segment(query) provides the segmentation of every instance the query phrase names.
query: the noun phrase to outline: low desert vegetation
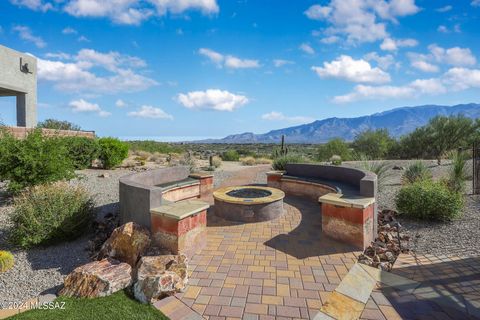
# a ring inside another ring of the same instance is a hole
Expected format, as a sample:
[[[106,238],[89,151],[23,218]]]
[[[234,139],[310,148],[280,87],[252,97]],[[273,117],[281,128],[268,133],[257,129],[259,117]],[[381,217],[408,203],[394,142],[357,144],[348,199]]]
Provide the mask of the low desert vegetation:
[[[14,198],[14,210],[11,217],[14,225],[11,230],[10,238],[13,243],[23,248],[54,243],[66,240],[71,240],[76,238],[82,234],[91,221],[93,214],[94,203],[87,190],[77,186],[72,186],[67,183],[61,182],[56,183],[41,185],[27,189]]]
[[[66,145],[61,138],[44,137],[39,129],[34,131],[29,133],[25,139],[15,139],[11,134],[4,132],[0,133],[0,180],[8,181],[7,187],[10,192],[16,193],[28,187],[60,180],[69,179],[74,177],[74,165],[69,155]]]
[[[222,163],[222,158],[218,156],[211,156],[209,159],[209,165],[212,167],[217,168],[221,167]]]
[[[12,253],[8,251],[0,251],[0,273],[3,273],[11,269],[14,265],[14,257]]]
[[[80,131],[81,127],[71,122],[67,121],[60,120],[54,119],[47,119],[43,121],[42,121],[37,124],[37,128],[41,128],[59,130],[63,130]]]
[[[142,151],[148,152],[152,154],[155,153],[165,154],[176,153],[181,153],[185,151],[184,149],[177,145],[172,144],[168,143],[154,141],[150,140],[144,141],[128,141],[124,142],[129,145],[129,149],[133,152],[137,152]]]
[[[248,156],[250,157],[245,157],[240,159],[240,162],[243,164],[241,165],[250,166],[256,165],[256,159],[254,157]]]
[[[317,161],[331,161],[332,156],[339,156],[342,160],[347,161],[352,160],[353,156],[352,153],[353,153],[351,148],[347,142],[340,138],[335,138],[324,144],[319,146],[318,148]]]
[[[405,184],[409,184],[414,183],[418,181],[431,180],[432,178],[432,174],[430,170],[424,163],[424,162],[418,160],[409,165],[406,169],[402,176],[402,183]]]
[[[98,157],[101,162],[104,169],[111,169],[121,164],[123,160],[127,158],[129,149],[129,145],[127,143],[123,142],[118,139],[109,137],[98,139],[99,149],[99,155]]]
[[[91,166],[93,161],[98,158],[100,151],[100,146],[97,139],[93,139],[85,137],[65,137],[60,139],[64,143],[67,150],[68,157],[70,158],[75,168],[80,170],[85,169]]]
[[[460,216],[464,205],[463,195],[457,192],[453,192],[446,184],[440,181],[425,180],[421,180],[404,186],[399,192],[396,198],[396,203],[399,213],[407,217],[424,220],[437,221],[448,221]]]
[[[221,156],[222,160],[225,161],[239,161],[240,157],[239,153],[235,150],[226,150]]]
[[[273,160],[272,167],[273,170],[284,171],[286,170],[286,165],[292,163],[301,163],[308,162],[301,155],[295,154],[289,154],[287,155],[278,157]]]

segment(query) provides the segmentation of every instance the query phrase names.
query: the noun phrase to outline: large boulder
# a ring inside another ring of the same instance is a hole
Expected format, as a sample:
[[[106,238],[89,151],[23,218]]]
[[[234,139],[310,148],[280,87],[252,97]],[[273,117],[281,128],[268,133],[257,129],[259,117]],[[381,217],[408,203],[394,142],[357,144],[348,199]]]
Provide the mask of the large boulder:
[[[134,295],[136,299],[143,303],[151,303],[155,300],[171,295],[175,293],[184,291],[188,282],[187,267],[187,258],[183,255],[163,255],[159,256],[146,256],[142,257],[138,264],[136,282],[133,287]]]
[[[64,296],[90,298],[107,296],[117,291],[124,289],[132,284],[132,269],[129,264],[120,262],[111,258],[98,261],[94,261],[76,268],[73,272],[68,275],[64,281],[64,287],[60,290],[59,294]]]
[[[138,260],[148,247],[150,243],[150,234],[147,229],[133,222],[129,222],[115,229],[109,238],[103,245],[98,255],[99,259],[110,257],[129,264],[130,266],[134,268]]]

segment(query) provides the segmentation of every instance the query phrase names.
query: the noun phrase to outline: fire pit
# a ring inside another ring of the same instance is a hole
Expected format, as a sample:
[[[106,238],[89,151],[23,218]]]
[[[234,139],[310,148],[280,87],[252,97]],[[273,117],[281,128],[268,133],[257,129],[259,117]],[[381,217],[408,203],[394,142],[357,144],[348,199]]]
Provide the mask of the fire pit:
[[[268,187],[250,186],[238,186],[236,187],[227,187],[216,190],[213,194],[215,206],[215,214],[227,220],[243,222],[255,222],[271,220],[281,216],[284,212],[283,207],[283,199],[285,196],[284,192],[278,189]]]

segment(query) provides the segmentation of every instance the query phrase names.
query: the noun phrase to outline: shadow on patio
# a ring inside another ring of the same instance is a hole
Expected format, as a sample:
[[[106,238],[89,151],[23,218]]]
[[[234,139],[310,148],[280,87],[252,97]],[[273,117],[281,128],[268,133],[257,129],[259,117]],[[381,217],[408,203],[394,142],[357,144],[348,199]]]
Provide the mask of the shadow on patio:
[[[404,277],[418,282],[417,284],[403,287],[383,287],[382,292],[403,319],[417,319],[436,314],[438,319],[442,313],[447,316],[442,318],[449,319],[480,319],[480,257],[451,257],[426,255],[410,256],[405,255],[399,259],[393,272]]]

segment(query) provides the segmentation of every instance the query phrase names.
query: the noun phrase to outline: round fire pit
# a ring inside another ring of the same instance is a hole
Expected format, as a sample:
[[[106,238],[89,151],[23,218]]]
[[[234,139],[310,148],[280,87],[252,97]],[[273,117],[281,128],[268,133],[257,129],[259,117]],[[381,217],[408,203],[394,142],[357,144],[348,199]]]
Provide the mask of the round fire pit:
[[[215,207],[215,214],[227,220],[243,222],[255,222],[272,220],[282,215],[284,211],[283,208],[283,199],[285,196],[284,192],[278,189],[268,187],[250,186],[238,186],[236,187],[228,187],[219,189],[213,192]]]

